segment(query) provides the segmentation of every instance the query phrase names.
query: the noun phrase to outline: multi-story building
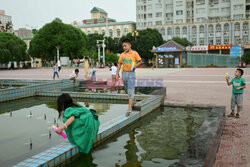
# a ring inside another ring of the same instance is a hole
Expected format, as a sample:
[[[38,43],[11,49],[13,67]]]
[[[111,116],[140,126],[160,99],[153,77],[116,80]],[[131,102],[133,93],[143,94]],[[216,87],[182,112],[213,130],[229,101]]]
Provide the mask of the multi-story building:
[[[4,28],[9,21],[11,24],[11,16],[9,16],[5,14],[5,10],[0,10],[0,23],[1,21],[0,26],[4,26]]]
[[[108,18],[108,13],[102,9],[100,8],[94,7],[91,11],[91,19],[85,19],[80,22],[78,22],[74,21],[72,24],[79,28],[84,32],[87,34],[91,34],[95,33],[102,34],[105,36],[108,36],[114,38],[119,38],[122,36],[127,34],[127,33],[135,31],[136,27],[136,23],[132,21],[118,22],[115,21],[117,20],[110,18]]]
[[[137,29],[154,28],[159,30],[165,41],[176,37],[187,38],[188,40],[196,45],[205,45],[228,44],[250,43],[250,0],[136,0],[136,13]]]

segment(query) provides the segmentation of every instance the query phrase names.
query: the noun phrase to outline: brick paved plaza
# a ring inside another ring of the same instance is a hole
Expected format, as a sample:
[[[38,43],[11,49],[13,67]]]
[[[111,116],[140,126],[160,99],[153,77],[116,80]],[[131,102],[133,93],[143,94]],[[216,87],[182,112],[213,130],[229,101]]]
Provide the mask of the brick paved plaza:
[[[231,87],[226,86],[225,75],[226,71],[232,76],[235,70],[234,68],[189,68],[185,69],[137,69],[137,78],[164,78],[164,84],[167,88],[167,98],[165,99],[165,103],[195,104],[218,105],[227,107],[227,115],[230,111]],[[214,166],[219,167],[221,166],[226,167],[232,166],[239,167],[245,167],[250,166],[250,146],[249,148],[250,140],[250,101],[250,88],[248,88],[248,84],[250,83],[250,69],[244,69],[244,73],[243,78],[246,78],[247,88],[245,89],[244,98],[244,110],[241,114],[239,119],[231,118],[227,118],[225,127]],[[52,79],[53,71],[51,68],[44,68],[42,69],[14,70],[4,70],[0,71],[0,79]],[[97,69],[96,76],[97,74],[97,79],[104,79],[111,78],[111,72],[107,69]],[[75,69],[71,68],[63,68],[59,75],[60,75],[60,79],[68,79],[70,74]],[[84,79],[84,72],[83,68],[80,68],[80,79]]]

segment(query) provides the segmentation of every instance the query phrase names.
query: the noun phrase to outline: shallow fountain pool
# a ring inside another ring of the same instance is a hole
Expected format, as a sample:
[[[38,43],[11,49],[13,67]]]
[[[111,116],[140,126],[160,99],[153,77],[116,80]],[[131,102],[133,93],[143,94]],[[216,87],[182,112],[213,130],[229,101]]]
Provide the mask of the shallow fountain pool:
[[[0,140],[0,160],[1,166],[5,166],[5,167],[13,165],[25,159],[43,151],[62,142],[67,141],[59,136],[52,130],[51,126],[55,124],[56,125],[61,125],[61,121],[57,119],[58,115],[56,108],[56,98],[50,97],[32,97],[23,99],[0,103],[0,133],[1,131]],[[110,105],[110,102],[101,100],[81,99],[74,99],[74,101],[83,106],[94,109],[96,110],[98,115],[99,115],[99,119],[102,124],[120,115],[125,113],[127,108],[127,101],[113,101]]]

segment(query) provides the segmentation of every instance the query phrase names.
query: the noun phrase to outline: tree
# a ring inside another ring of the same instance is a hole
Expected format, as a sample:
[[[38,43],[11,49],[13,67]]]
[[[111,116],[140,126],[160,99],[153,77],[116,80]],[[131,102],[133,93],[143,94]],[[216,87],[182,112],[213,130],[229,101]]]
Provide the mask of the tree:
[[[57,18],[51,22],[45,25],[36,33],[30,43],[29,54],[33,57],[41,58],[43,60],[49,61],[54,60],[57,54],[57,51],[56,46],[60,46],[60,56],[66,56],[70,58],[71,60],[83,57],[83,53],[86,48],[88,39],[87,38],[87,37],[80,29],[76,28],[71,25],[62,23],[62,21],[58,18]]]
[[[143,59],[145,59],[145,61],[148,61],[148,59],[152,59],[153,57],[153,53],[151,53],[153,46],[161,46],[159,45],[163,44],[163,39],[161,34],[155,29],[147,29],[143,30],[139,30],[138,32],[138,36],[132,36],[132,33],[128,33],[127,35],[122,37],[120,40],[120,45],[121,43],[121,41],[125,38],[131,39],[132,49],[136,50]]]
[[[26,53],[26,51],[27,47],[25,42],[15,35],[11,33],[4,32],[0,32],[0,62],[3,63],[7,63],[10,61],[17,61],[17,62],[29,60],[29,58]]]
[[[247,53],[242,56],[242,61],[247,63],[248,65],[250,62],[250,53]]]
[[[185,38],[174,37],[173,39],[172,37],[172,40],[181,45],[185,47],[188,46],[193,46],[193,43],[190,42]]]

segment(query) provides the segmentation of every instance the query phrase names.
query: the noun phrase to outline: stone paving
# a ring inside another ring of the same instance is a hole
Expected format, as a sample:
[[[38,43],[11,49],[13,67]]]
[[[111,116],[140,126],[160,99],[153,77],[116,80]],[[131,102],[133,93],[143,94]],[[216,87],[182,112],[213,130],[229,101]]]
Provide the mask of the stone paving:
[[[167,88],[167,96],[164,103],[194,104],[200,104],[213,105],[226,106],[228,115],[230,112],[231,87],[226,86],[225,75],[227,71],[232,77],[235,70],[235,68],[197,68],[175,69],[153,69],[137,69],[136,74],[137,78],[157,79],[158,78],[164,79],[164,84]],[[250,166],[250,112],[250,88],[247,87],[250,83],[250,69],[244,69],[245,74],[242,77],[246,79],[247,85],[244,95],[244,110],[240,115],[240,119],[232,118],[227,118],[225,127],[214,166],[217,167],[245,167]],[[52,79],[53,72],[52,68],[43,68],[39,69],[15,70],[0,70],[0,79]],[[111,78],[111,72],[106,68],[104,69],[97,69],[96,76],[97,74],[97,79],[106,79]],[[59,74],[61,79],[68,79],[74,68],[63,68]],[[80,68],[79,79],[84,79],[84,72],[83,68]]]

